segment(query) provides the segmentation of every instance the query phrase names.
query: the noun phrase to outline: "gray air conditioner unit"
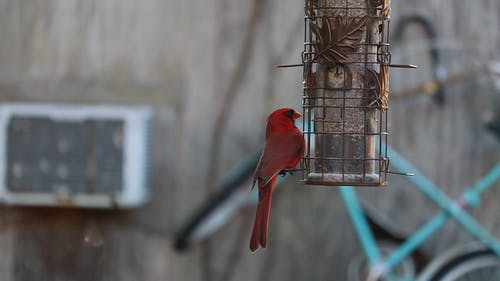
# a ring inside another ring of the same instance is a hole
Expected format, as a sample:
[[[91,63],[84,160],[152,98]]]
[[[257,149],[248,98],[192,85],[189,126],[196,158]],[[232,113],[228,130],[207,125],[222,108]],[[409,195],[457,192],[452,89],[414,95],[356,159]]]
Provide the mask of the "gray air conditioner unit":
[[[103,105],[89,106],[57,104],[3,103],[0,107],[0,200],[8,204],[89,207],[137,207],[147,200],[148,125],[151,117],[150,107],[107,106]]]

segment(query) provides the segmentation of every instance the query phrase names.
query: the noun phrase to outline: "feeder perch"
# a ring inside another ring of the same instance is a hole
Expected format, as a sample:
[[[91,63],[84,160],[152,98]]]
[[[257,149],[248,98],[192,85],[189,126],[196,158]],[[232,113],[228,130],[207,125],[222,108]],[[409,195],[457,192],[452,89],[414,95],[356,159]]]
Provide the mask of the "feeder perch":
[[[304,123],[303,131],[307,142],[307,148],[302,162],[303,180],[304,184],[323,185],[385,186],[388,171],[387,144],[388,74],[390,55],[388,47],[390,5],[389,0],[305,0],[305,26],[304,49],[302,56],[304,81],[303,109]]]

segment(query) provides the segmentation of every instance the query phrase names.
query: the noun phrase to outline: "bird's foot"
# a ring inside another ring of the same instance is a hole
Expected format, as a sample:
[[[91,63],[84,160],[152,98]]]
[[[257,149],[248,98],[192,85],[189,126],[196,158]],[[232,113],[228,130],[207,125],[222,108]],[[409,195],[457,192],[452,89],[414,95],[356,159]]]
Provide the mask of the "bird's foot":
[[[293,175],[296,170],[294,169],[285,169],[281,170],[278,174],[281,176],[286,176],[287,173],[290,173],[288,174]]]

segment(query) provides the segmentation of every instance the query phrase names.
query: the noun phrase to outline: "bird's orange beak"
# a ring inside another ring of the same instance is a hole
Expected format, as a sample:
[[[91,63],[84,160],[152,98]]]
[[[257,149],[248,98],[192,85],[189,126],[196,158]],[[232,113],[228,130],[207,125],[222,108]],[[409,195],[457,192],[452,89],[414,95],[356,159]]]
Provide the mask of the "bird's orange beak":
[[[296,111],[294,111],[292,118],[295,120],[302,117],[302,114]]]

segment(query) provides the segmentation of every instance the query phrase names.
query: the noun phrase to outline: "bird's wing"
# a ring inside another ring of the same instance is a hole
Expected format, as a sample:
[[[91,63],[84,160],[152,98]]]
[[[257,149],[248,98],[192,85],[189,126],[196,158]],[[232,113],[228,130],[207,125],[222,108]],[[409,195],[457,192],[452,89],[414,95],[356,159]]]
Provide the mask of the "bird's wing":
[[[297,131],[298,132],[288,132],[272,134],[266,141],[263,153],[256,170],[255,176],[255,180],[262,180],[264,185],[265,185],[282,170],[293,165],[295,166],[302,155],[304,151],[304,138],[301,132]]]

